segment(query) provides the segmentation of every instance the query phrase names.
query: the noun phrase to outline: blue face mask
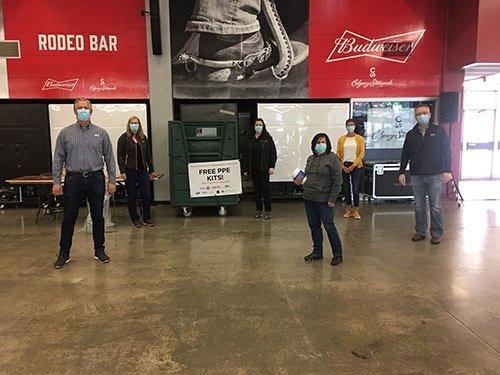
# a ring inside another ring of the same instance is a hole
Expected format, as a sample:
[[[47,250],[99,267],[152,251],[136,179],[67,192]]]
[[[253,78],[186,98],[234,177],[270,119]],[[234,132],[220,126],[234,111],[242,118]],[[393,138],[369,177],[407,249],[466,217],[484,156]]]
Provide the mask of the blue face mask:
[[[417,116],[417,120],[419,124],[425,125],[429,124],[430,118],[430,114],[421,114]]]
[[[315,146],[315,150],[318,154],[322,154],[326,152],[327,148],[327,144],[325,143],[317,143]]]
[[[262,133],[263,129],[263,126],[256,125],[255,128],[255,132],[258,133]]]
[[[347,125],[346,128],[348,132],[349,133],[353,133],[355,129],[355,126],[353,125]]]
[[[90,115],[91,113],[90,109],[85,108],[81,108],[76,111],[78,120],[83,121],[87,121],[90,119]]]
[[[130,131],[135,134],[138,132],[139,128],[139,123],[130,123],[129,128],[130,126]]]

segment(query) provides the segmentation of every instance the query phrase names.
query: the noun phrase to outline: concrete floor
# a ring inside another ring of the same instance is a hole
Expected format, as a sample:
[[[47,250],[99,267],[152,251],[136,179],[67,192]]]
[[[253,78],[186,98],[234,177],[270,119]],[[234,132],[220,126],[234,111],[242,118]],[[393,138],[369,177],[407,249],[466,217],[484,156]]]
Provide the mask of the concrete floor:
[[[441,246],[433,246],[428,242],[410,243],[413,225],[412,207],[406,204],[388,204],[363,207],[364,219],[360,222],[338,218],[337,222],[345,247],[345,263],[338,267],[330,267],[329,258],[320,263],[305,263],[302,258],[310,249],[310,238],[301,202],[275,203],[274,218],[269,222],[252,219],[252,203],[243,203],[227,218],[217,218],[212,210],[198,210],[190,220],[174,216],[171,207],[158,206],[153,209],[157,227],[136,229],[129,227],[125,208],[118,208],[118,231],[107,236],[107,244],[112,263],[100,264],[91,257],[91,236],[81,232],[76,234],[72,261],[67,268],[57,271],[52,268],[57,250],[59,224],[44,216],[35,227],[33,209],[10,209],[0,213],[0,374],[40,373],[53,374],[195,373],[240,374],[492,374],[500,372],[500,202],[468,202],[460,209],[450,202],[445,204],[446,236]]]

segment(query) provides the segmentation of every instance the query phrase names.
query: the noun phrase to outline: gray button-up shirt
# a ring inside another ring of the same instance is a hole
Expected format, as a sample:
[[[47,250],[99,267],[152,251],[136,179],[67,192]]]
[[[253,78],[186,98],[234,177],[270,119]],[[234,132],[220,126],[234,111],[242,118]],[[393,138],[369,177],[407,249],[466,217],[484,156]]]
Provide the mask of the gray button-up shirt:
[[[63,166],[70,172],[75,172],[96,171],[103,170],[105,161],[107,169],[109,181],[113,183],[116,179],[116,172],[115,161],[111,142],[108,133],[103,129],[93,124],[83,127],[76,123],[61,130],[56,143],[52,168],[53,179],[54,183],[61,183],[61,174]]]

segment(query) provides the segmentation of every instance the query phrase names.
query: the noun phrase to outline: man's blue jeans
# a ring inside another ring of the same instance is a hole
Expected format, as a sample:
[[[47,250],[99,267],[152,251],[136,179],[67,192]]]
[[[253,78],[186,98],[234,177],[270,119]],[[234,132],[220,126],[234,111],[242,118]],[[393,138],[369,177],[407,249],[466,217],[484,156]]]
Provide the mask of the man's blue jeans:
[[[257,17],[261,10],[261,0],[198,0],[190,19],[186,27],[186,31],[210,33],[227,35],[232,34],[249,34],[260,30],[260,25]]]
[[[333,208],[329,207],[326,202],[316,202],[308,200],[304,200],[306,213],[314,246],[313,251],[314,255],[323,256],[323,233],[321,225],[322,223],[327,232],[332,251],[334,257],[342,257],[342,244],[336,227],[334,223],[334,212]]]
[[[441,237],[443,233],[443,221],[441,209],[442,181],[442,174],[436,175],[411,175],[411,183],[414,195],[415,218],[416,222],[415,228],[418,235],[425,236],[427,229],[426,195],[429,197],[430,213],[431,222],[430,231],[431,237]]]

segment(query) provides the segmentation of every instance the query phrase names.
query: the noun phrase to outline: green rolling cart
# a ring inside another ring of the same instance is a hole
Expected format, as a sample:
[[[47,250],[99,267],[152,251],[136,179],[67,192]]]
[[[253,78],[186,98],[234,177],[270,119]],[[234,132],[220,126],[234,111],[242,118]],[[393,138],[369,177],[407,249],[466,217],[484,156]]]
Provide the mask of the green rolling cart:
[[[191,217],[194,207],[200,206],[211,207],[218,207],[218,216],[226,216],[228,206],[239,204],[239,195],[232,195],[194,198],[190,197],[188,163],[206,162],[238,159],[238,130],[235,122],[201,123],[185,123],[178,121],[169,121],[169,157],[171,202],[172,206],[182,208],[183,217]]]

